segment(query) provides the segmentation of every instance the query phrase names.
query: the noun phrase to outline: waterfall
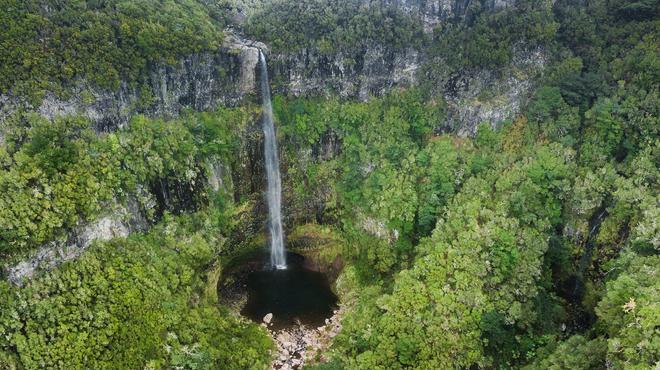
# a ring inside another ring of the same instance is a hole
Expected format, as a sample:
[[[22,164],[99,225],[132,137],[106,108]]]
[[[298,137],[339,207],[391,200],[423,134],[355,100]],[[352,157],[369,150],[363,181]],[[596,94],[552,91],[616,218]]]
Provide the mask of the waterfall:
[[[262,110],[264,138],[264,147],[265,163],[267,178],[267,192],[266,192],[269,214],[269,225],[271,254],[270,258],[271,266],[277,269],[286,269],[286,260],[284,251],[283,234],[283,230],[281,222],[281,179],[279,169],[279,163],[277,147],[277,141],[273,119],[271,97],[266,60],[262,50],[259,51],[260,75],[260,84],[262,100]]]

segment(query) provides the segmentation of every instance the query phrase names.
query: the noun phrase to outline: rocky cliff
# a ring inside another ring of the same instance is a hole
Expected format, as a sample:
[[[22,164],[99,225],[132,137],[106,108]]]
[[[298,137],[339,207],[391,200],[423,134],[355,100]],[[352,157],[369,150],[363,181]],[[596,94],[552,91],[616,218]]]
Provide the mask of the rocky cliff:
[[[315,49],[304,49],[293,53],[272,55],[271,62],[275,84],[274,91],[282,94],[294,96],[330,96],[335,95],[345,98],[357,98],[361,100],[366,100],[374,96],[381,96],[394,88],[411,86],[416,83],[417,73],[421,63],[420,54],[417,50],[410,48],[397,52],[380,45],[374,45],[349,56],[341,52],[330,56],[322,53]]]
[[[360,52],[357,59],[340,53],[327,57],[315,50],[305,49],[292,54],[272,55],[275,92],[291,96],[336,96],[363,100],[383,95],[395,89],[409,87],[424,83],[429,83],[422,67],[426,63],[444,64],[442,59],[430,61],[422,52],[411,48],[398,52],[379,46],[374,46]],[[456,72],[446,71],[432,80],[432,90],[447,102],[446,120],[437,123],[436,132],[453,132],[464,137],[474,134],[478,125],[485,122],[494,126],[516,115],[528,99],[535,78],[541,74],[547,61],[546,53],[543,49],[529,50],[521,48],[515,51],[512,63],[504,68],[463,70]]]
[[[547,55],[543,49],[534,50],[519,50],[514,53],[514,57],[511,64],[505,68],[496,70],[487,69],[464,71],[446,76],[440,86],[447,105],[447,115],[444,122],[436,127],[436,132],[452,132],[461,136],[470,136],[476,133],[478,125],[482,123],[488,123],[493,127],[516,116],[524,106],[533,90],[535,78],[541,74],[547,62]]]
[[[125,126],[131,116],[137,113],[165,117],[176,116],[182,109],[209,110],[221,105],[235,107],[255,92],[255,77],[259,48],[267,51],[267,45],[240,37],[241,20],[271,1],[237,0],[232,11],[236,14],[235,24],[227,31],[223,46],[215,53],[200,53],[186,56],[174,65],[154,65],[149,68],[146,86],[133,86],[123,82],[115,91],[100,89],[83,81],[76,81],[71,92],[65,98],[48,92],[39,106],[35,107],[11,95],[0,96],[0,142],[2,138],[2,121],[7,114],[19,107],[37,111],[47,117],[71,114],[83,114],[92,120],[99,131],[109,131]],[[394,49],[387,45],[373,44],[356,49],[327,54],[313,48],[277,53],[269,53],[269,67],[274,93],[298,96],[336,96],[365,100],[372,96],[380,96],[393,89],[429,82],[422,69],[423,64],[443,65],[444,60],[429,60],[423,47],[416,49],[412,47]],[[438,128],[466,134],[472,133],[479,122],[486,121],[494,125],[516,113],[528,94],[532,79],[542,69],[545,59],[541,50],[531,52],[520,48],[511,67],[497,70],[475,70],[454,72],[433,77],[434,91],[449,102],[448,121],[438,123]],[[513,6],[516,0],[487,0],[476,2],[465,0],[381,0],[384,4],[393,6],[423,21],[425,31],[429,32],[442,23],[460,21],[483,9],[494,10]]]
[[[482,0],[478,1],[466,0],[382,0],[378,1],[370,0],[357,0],[367,5],[377,5],[381,4],[394,6],[403,11],[416,17],[422,21],[425,32],[432,32],[432,30],[443,22],[452,19],[463,19],[469,16],[476,11],[484,9],[489,10],[494,10],[506,8],[514,6],[517,0]],[[247,18],[256,14],[260,11],[269,3],[280,2],[284,0],[234,0],[228,2],[232,13],[231,19],[235,25],[241,25]]]
[[[62,115],[81,114],[91,119],[99,131],[111,131],[125,126],[133,114],[145,114],[150,116],[171,117],[178,115],[182,109],[189,108],[200,111],[212,109],[218,105],[233,106],[238,104],[245,96],[254,92],[255,82],[255,69],[258,59],[258,48],[266,49],[266,46],[260,43],[241,39],[230,34],[226,37],[223,45],[218,52],[193,54],[182,59],[175,65],[156,65],[149,69],[147,80],[149,91],[124,83],[115,91],[100,89],[90,85],[85,81],[77,81],[71,93],[64,98],[48,92],[40,105],[34,108],[19,98],[4,95],[0,97],[0,122],[8,114],[19,107],[29,110],[35,110],[49,118]]]
[[[2,119],[18,107],[36,111],[49,118],[62,115],[81,114],[91,119],[99,132],[115,130],[125,126],[135,113],[167,118],[177,116],[183,109],[210,110],[218,106],[236,106],[255,93],[255,75],[259,48],[267,50],[266,45],[229,34],[222,48],[217,53],[204,53],[189,55],[173,66],[156,65],[149,70],[147,99],[144,90],[124,83],[116,91],[102,90],[79,80],[66,99],[49,92],[38,107],[33,107],[19,99],[8,96],[0,96],[0,142],[2,138]],[[375,96],[381,96],[392,90],[430,82],[421,67],[426,63],[444,64],[444,60],[429,60],[424,51],[411,48],[397,51],[382,45],[373,45],[349,54],[341,52],[329,56],[311,47],[289,53],[270,54],[268,59],[274,93],[295,96],[335,96],[365,100]],[[527,51],[522,48],[516,52],[513,63],[508,67],[495,70],[469,70],[447,73],[433,78],[433,90],[448,102],[447,120],[437,125],[439,131],[451,131],[466,135],[472,134],[479,123],[486,122],[494,125],[516,114],[528,96],[534,78],[542,71],[546,59],[542,50]]]
[[[70,237],[64,241],[54,241],[41,246],[28,257],[7,267],[5,272],[9,282],[20,286],[25,280],[33,277],[38,271],[51,269],[66,261],[74,259],[79,256],[96,241],[103,241],[118,237],[126,237],[132,232],[145,231],[149,226],[149,222],[136,199],[132,198],[123,204],[115,204],[108,206],[109,210],[103,215],[92,222],[82,225],[69,232]]]

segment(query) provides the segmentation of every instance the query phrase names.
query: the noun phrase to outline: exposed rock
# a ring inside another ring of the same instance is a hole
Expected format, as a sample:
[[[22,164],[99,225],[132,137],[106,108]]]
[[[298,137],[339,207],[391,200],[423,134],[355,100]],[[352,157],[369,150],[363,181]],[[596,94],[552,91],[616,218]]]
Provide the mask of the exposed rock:
[[[232,54],[238,54],[238,59],[240,62],[240,72],[237,86],[239,94],[243,95],[253,93],[256,87],[256,69],[259,62],[259,49],[268,55],[269,48],[264,43],[259,42],[242,38],[235,33],[229,32],[226,36],[224,43],[224,49]]]
[[[78,81],[66,98],[48,92],[38,107],[33,107],[22,99],[8,95],[0,96],[0,102],[3,107],[0,113],[0,122],[17,107],[23,107],[29,110],[34,110],[50,119],[63,115],[80,114],[89,118],[99,131],[108,131],[126,126],[131,116],[137,113],[163,117],[173,117],[178,115],[182,109],[209,110],[221,105],[228,106],[236,105],[247,95],[252,94],[255,90],[255,69],[258,59],[258,48],[268,50],[264,44],[243,39],[229,33],[221,48],[215,53],[203,53],[193,54],[181,59],[176,65],[156,65],[148,71],[147,85],[135,86],[122,81],[118,89],[112,91],[95,87],[84,81]]]
[[[103,241],[118,237],[127,237],[131,231],[142,230],[146,227],[146,222],[141,214],[136,212],[133,204],[117,208],[111,215],[102,217],[91,223],[79,227],[72,231],[69,238],[66,242],[52,242],[45,245],[36,250],[31,257],[7,268],[8,280],[17,285],[22,285],[26,279],[33,277],[36,272],[43,270],[49,270],[65,262],[76,258],[96,241]]]
[[[370,217],[361,217],[361,228],[369,234],[380,239],[387,241],[391,243],[395,242],[399,236],[399,232],[395,229],[391,230],[386,226],[384,222]]]
[[[333,338],[338,334],[341,329],[341,320],[345,311],[345,307],[341,305],[339,309],[334,311],[334,315],[330,318],[326,320],[326,324],[318,328],[310,328],[303,325],[299,325],[292,328],[275,332],[269,331],[275,341],[277,349],[277,353],[271,365],[271,369],[300,369],[307,365],[319,362],[324,362],[329,359],[323,355],[332,342]]]
[[[81,114],[91,119],[99,131],[107,131],[126,126],[131,116],[137,113],[165,117],[176,117],[182,109],[209,110],[221,105],[232,106],[239,104],[245,97],[255,93],[259,49],[269,54],[266,44],[242,38],[228,30],[222,49],[215,53],[200,53],[187,56],[174,65],[156,65],[148,73],[148,84],[136,87],[123,82],[116,91],[101,90],[79,80],[68,98],[62,98],[47,92],[40,106],[35,108],[10,96],[0,96],[0,122],[19,105],[34,110],[49,118],[71,114]],[[381,96],[394,89],[416,85],[423,76],[419,76],[420,65],[429,62],[442,66],[443,60],[429,61],[426,56],[413,48],[397,50],[387,46],[375,44],[359,50],[344,51],[329,55],[314,48],[308,48],[293,52],[268,55],[274,92],[294,96],[324,96],[337,95],[344,98],[368,99],[373,96]],[[479,123],[486,121],[494,125],[517,114],[529,93],[532,78],[546,64],[542,51],[528,52],[519,49],[510,69],[462,71],[454,75],[437,76],[441,84],[436,90],[447,100],[449,110],[447,120],[437,125],[441,131],[455,131],[465,135],[472,134]],[[429,24],[434,24],[452,15],[465,13],[447,1],[401,0],[399,6],[428,18]],[[336,152],[333,142],[329,142],[330,147],[319,154],[324,157]],[[492,1],[491,8],[507,6],[511,1]]]
[[[297,96],[324,96],[337,95],[343,98],[353,97],[365,100],[373,96],[380,96],[397,87],[405,87],[413,85],[416,81],[415,75],[420,65],[420,52],[410,48],[397,52],[391,49],[378,45],[374,45],[351,55],[341,52],[331,55],[324,54],[313,48],[308,48],[289,54],[272,55],[270,67],[273,71],[273,80],[284,82],[274,86],[274,91],[283,94]]]
[[[232,180],[230,170],[229,168],[219,161],[212,161],[207,163],[207,175],[209,188],[214,191],[221,191],[225,194],[231,195],[232,191]]]
[[[271,313],[269,313],[265,315],[263,319],[263,322],[267,324],[270,324],[273,318],[273,314]]]
[[[446,121],[440,128],[445,131],[452,131],[462,136],[471,136],[475,134],[478,125],[485,122],[494,127],[498,124],[515,116],[520,110],[528,99],[533,87],[532,81],[542,70],[546,63],[547,56],[543,50],[526,51],[521,49],[515,53],[512,65],[500,70],[486,70],[466,71],[449,78],[444,87],[444,95],[448,105],[448,113]]]
[[[314,49],[304,49],[295,53],[272,55],[270,67],[273,71],[273,80],[278,81],[273,90],[284,95],[303,96],[328,96],[337,95],[343,98],[354,98],[365,100],[375,96],[381,96],[395,89],[417,85],[424,76],[419,75],[422,64],[430,62],[425,55],[412,48],[396,51],[376,44],[351,55],[341,52],[331,55],[325,55]],[[472,136],[480,123],[485,122],[494,127],[519,113],[527,100],[533,87],[533,80],[543,69],[547,60],[544,50],[539,49],[530,51],[521,46],[516,48],[511,65],[495,69],[462,70],[456,73],[436,76],[440,84],[435,92],[447,101],[447,116],[444,122],[438,122],[437,131],[454,132],[462,136]],[[337,148],[320,154],[324,157],[337,153]],[[444,60],[432,61],[442,66]],[[506,6],[508,1],[493,7]]]

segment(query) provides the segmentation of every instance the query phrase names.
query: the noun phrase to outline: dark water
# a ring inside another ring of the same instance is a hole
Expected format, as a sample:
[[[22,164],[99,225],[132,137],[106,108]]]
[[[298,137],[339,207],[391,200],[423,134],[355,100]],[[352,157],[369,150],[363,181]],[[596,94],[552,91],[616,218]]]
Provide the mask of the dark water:
[[[248,300],[241,313],[256,322],[262,322],[263,317],[269,313],[273,313],[272,329],[281,329],[295,325],[297,321],[303,324],[311,326],[321,326],[326,318],[332,317],[332,311],[336,308],[337,298],[331,290],[327,277],[321,273],[302,268],[302,256],[287,253],[288,266],[287,270],[273,270],[269,269],[251,272],[247,276],[247,284]]]

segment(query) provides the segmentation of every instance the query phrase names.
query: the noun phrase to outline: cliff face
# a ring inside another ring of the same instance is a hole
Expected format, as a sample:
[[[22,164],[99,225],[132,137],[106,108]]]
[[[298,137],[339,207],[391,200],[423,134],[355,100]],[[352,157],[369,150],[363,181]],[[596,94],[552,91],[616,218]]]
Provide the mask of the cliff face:
[[[422,67],[425,63],[444,64],[442,60],[430,61],[423,48],[416,49],[412,47],[399,49],[373,43],[359,49],[327,54],[315,48],[307,48],[297,51],[271,54],[269,59],[273,88],[276,93],[294,96],[335,96],[365,100],[373,96],[380,96],[396,88],[413,86],[428,81]],[[450,103],[447,122],[438,122],[438,131],[450,131],[465,135],[472,134],[479,123],[488,122],[494,125],[516,114],[529,93],[532,78],[542,69],[545,60],[542,51],[526,51],[520,48],[511,67],[501,70],[473,70],[434,76],[437,85],[433,89]],[[499,10],[515,6],[517,0],[484,0],[480,1],[460,0],[363,0],[364,5],[377,6],[381,4],[394,7],[421,21],[425,33],[429,34],[444,23],[469,21],[477,12]],[[281,2],[281,0],[234,0],[235,25],[239,30],[247,17],[258,17],[268,3]]]
[[[168,118],[176,116],[184,109],[189,108],[200,111],[213,109],[218,106],[236,106],[249,96],[257,93],[256,76],[259,49],[267,51],[267,46],[261,43],[244,39],[229,33],[222,48],[216,53],[204,53],[189,55],[173,66],[157,65],[149,70],[147,78],[149,91],[123,83],[116,91],[103,90],[89,85],[84,81],[78,81],[66,99],[49,92],[37,108],[10,96],[0,96],[0,121],[18,107],[36,111],[48,118],[64,115],[81,114],[92,120],[99,132],[115,130],[126,126],[131,116],[138,114]],[[421,54],[412,48],[396,53],[383,46],[376,45],[357,52],[357,57],[343,54],[325,55],[316,50],[308,49],[289,54],[269,54],[269,66],[274,92],[294,96],[323,96],[337,95],[344,98],[357,98],[365,100],[372,96],[380,96],[394,88],[415,85]]]
[[[229,29],[223,45],[217,52],[195,54],[182,58],[176,65],[155,65],[148,70],[145,86],[139,87],[124,83],[115,91],[99,89],[79,80],[66,99],[48,92],[39,107],[33,107],[11,96],[0,96],[0,123],[7,114],[18,107],[34,110],[49,118],[69,114],[82,114],[92,119],[99,131],[109,131],[125,126],[135,113],[166,117],[176,116],[182,109],[209,110],[219,105],[234,106],[256,91],[255,77],[259,48],[267,50],[267,45],[240,37]],[[365,100],[372,96],[380,96],[393,89],[429,82],[421,67],[424,63],[444,64],[442,60],[429,60],[423,49],[408,48],[394,49],[388,45],[370,44],[359,49],[328,54],[313,48],[278,54],[269,53],[269,68],[274,92],[294,96],[319,96],[334,95]],[[520,49],[511,68],[496,71],[474,70],[433,77],[437,85],[434,90],[449,102],[448,121],[438,123],[438,128],[469,135],[479,122],[486,121],[494,125],[515,114],[528,94],[532,77],[542,69],[544,59],[541,51],[531,52]],[[444,23],[465,21],[478,11],[500,9],[514,6],[517,0],[381,0],[377,2],[364,0],[365,4],[376,6],[380,3],[393,6],[421,20],[426,34]],[[256,14],[267,3],[280,0],[235,0],[230,11],[236,13],[234,27],[240,29],[245,17]],[[491,95],[496,99],[484,99]]]
[[[473,11],[478,9],[494,10],[506,8],[515,5],[516,0],[484,0],[480,1],[460,0],[384,0],[383,2],[387,4],[393,5],[422,20],[425,32],[430,32],[444,21],[451,19],[463,19],[470,16]]]
[[[324,96],[337,95],[343,98],[357,98],[361,100],[365,100],[373,96],[381,96],[394,88],[412,86],[417,82],[417,72],[420,66],[420,54],[417,50],[410,48],[397,52],[380,45],[374,45],[358,51],[356,55],[347,55],[341,52],[333,55],[325,55],[314,49],[306,49],[290,54],[280,54],[271,56],[271,62],[275,84],[275,91],[282,94],[296,96]]]
[[[445,121],[435,128],[439,132],[452,132],[461,136],[470,136],[475,134],[480,123],[487,123],[494,126],[517,115],[523,107],[533,89],[535,77],[542,73],[547,61],[547,56],[544,50],[536,50],[519,50],[515,52],[512,62],[508,67],[500,70],[477,70],[467,71],[447,76],[441,88],[447,105],[447,115]]]
[[[10,96],[0,96],[0,123],[7,114],[18,107],[34,110],[49,118],[69,114],[83,114],[92,120],[99,131],[110,131],[125,126],[132,115],[138,113],[165,118],[175,116],[183,109],[208,110],[220,105],[235,106],[255,92],[256,68],[258,60],[258,48],[268,51],[266,44],[241,38],[229,29],[222,48],[214,53],[193,54],[181,59],[176,65],[155,65],[150,68],[146,77],[146,86],[138,87],[124,83],[115,91],[99,89],[79,80],[66,99],[48,92],[39,107],[33,107]],[[358,49],[328,54],[314,48],[282,53],[268,53],[271,82],[275,93],[296,96],[335,96],[365,100],[373,96],[380,96],[393,89],[430,82],[421,67],[429,62],[442,67],[444,60],[430,60],[423,49],[408,48],[395,49],[387,45],[369,44]],[[532,78],[543,68],[545,58],[540,50],[529,52],[520,47],[511,66],[498,70],[472,70],[435,76],[433,90],[448,102],[449,111],[445,122],[438,122],[438,130],[470,135],[478,124],[485,121],[494,125],[516,114],[529,93]],[[464,20],[477,10],[506,8],[514,5],[515,0],[489,0],[477,2],[466,0],[381,0],[422,20],[426,33],[444,22]]]
[[[365,100],[375,96],[381,96],[392,90],[428,82],[421,66],[428,61],[423,53],[411,48],[397,52],[375,45],[361,52],[357,60],[339,53],[329,57],[308,49],[292,54],[272,55],[273,79],[276,93],[294,96],[336,96]],[[452,132],[462,136],[469,136],[474,134],[478,125],[485,122],[493,126],[513,117],[518,113],[528,98],[532,88],[534,78],[542,72],[547,59],[544,50],[527,50],[521,48],[515,52],[512,63],[505,68],[497,69],[466,70],[453,73],[448,71],[434,78],[433,90],[447,102],[447,113],[445,121],[437,123],[436,132]],[[443,65],[443,60],[431,61]]]
[[[75,88],[70,98],[63,99],[49,92],[37,108],[26,106],[49,118],[62,115],[81,114],[91,119],[99,132],[112,131],[125,126],[135,113],[167,118],[177,116],[182,109],[211,110],[218,106],[235,106],[256,93],[255,74],[258,57],[258,47],[265,49],[265,45],[231,37],[223,49],[214,54],[195,54],[182,59],[177,66],[157,66],[149,72],[150,99],[145,102],[141,91],[124,83],[117,91],[99,90],[80,82]],[[359,51],[357,58],[340,53],[329,56],[312,49],[306,49],[290,54],[272,54],[269,58],[274,93],[300,97],[321,96],[335,96],[365,100],[375,96],[381,96],[394,89],[409,87],[426,82],[421,67],[426,60],[424,54],[411,48],[397,52],[378,45]],[[463,135],[472,135],[479,123],[486,122],[494,126],[516,114],[527,99],[535,76],[542,71],[546,58],[542,50],[528,51],[521,50],[517,53],[512,64],[507,68],[500,70],[472,70],[440,76],[434,89],[439,92],[448,103],[447,119],[437,124],[438,131],[453,132]],[[0,100],[4,106],[0,113],[0,123],[3,117],[21,104],[4,95]]]
[[[20,107],[37,111],[46,117],[51,118],[62,115],[81,114],[91,119],[95,124],[98,131],[111,131],[125,126],[133,114],[145,114],[150,116],[171,117],[178,115],[183,108],[190,108],[201,111],[212,109],[219,105],[233,106],[237,104],[248,94],[254,91],[255,68],[258,60],[258,47],[265,48],[263,44],[243,40],[229,35],[225,41],[223,47],[216,53],[203,53],[190,55],[182,59],[174,66],[157,65],[148,70],[148,92],[124,83],[115,91],[103,90],[89,85],[84,81],[78,81],[67,99],[48,92],[39,107],[32,107],[17,99],[6,96],[0,97],[3,106],[0,110],[0,121],[15,108]]]
[[[7,280],[15,285],[22,285],[25,280],[33,277],[38,271],[51,269],[66,261],[73,260],[79,256],[96,241],[103,241],[118,237],[126,237],[132,232],[143,231],[148,228],[149,224],[136,200],[132,199],[124,205],[115,204],[111,207],[111,211],[94,221],[76,228],[70,232],[70,237],[65,241],[55,241],[45,244],[35,251],[27,258],[6,268]]]

